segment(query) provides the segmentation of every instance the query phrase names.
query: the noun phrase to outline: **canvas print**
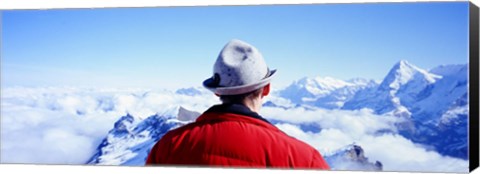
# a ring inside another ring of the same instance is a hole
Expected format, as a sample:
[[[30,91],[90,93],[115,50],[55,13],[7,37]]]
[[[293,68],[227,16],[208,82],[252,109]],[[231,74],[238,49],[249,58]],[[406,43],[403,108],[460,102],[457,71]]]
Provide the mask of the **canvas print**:
[[[219,96],[243,94],[246,90],[263,88],[268,84],[268,92],[261,94],[257,111],[249,118],[286,133],[276,140],[305,143],[297,149],[312,148],[311,153],[317,152],[330,170],[390,171],[405,172],[469,172],[468,126],[469,106],[469,47],[469,2],[418,2],[414,3],[377,3],[179,7],[22,10],[1,10],[1,164],[47,164],[145,166],[148,160],[189,148],[171,149],[150,158],[153,147],[161,140],[173,144],[173,140],[167,138],[199,120],[213,106],[223,104]],[[274,150],[280,143],[261,141],[240,141],[246,138],[263,136],[246,132],[226,135],[224,140],[236,148],[257,147],[269,142]],[[194,161],[192,156],[185,154],[170,158]],[[223,126],[224,132],[236,132],[235,127]],[[209,138],[225,134],[210,131]],[[202,143],[204,139],[195,135],[195,142]],[[225,66],[234,71],[233,75],[226,72]],[[216,148],[226,142],[208,145]],[[306,157],[292,160],[306,161]],[[189,132],[181,135],[186,136],[193,134]]]

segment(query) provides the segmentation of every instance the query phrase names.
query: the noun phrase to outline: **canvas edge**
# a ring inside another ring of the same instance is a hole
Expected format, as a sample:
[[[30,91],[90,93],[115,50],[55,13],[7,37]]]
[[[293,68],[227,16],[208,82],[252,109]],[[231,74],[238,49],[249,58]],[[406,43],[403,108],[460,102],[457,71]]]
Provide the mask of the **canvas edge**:
[[[471,172],[476,169],[479,165],[479,106],[480,108],[479,101],[479,49],[479,8],[474,4],[470,1],[469,8],[469,73],[470,71],[469,80],[470,87],[469,92],[469,104],[470,102],[469,109],[470,113],[469,114],[469,171]]]

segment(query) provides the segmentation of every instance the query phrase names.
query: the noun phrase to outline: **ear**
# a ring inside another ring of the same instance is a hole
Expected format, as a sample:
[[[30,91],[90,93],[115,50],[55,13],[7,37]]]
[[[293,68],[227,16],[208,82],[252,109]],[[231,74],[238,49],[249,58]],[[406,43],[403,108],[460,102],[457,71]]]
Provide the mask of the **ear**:
[[[269,95],[270,91],[270,83],[268,84],[267,85],[263,87],[262,96],[263,97]]]

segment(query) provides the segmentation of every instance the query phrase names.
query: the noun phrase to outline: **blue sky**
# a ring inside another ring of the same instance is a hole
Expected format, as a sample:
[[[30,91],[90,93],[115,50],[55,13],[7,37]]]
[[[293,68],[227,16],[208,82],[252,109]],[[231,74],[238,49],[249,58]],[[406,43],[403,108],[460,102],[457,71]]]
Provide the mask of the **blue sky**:
[[[279,86],[284,86],[301,77],[328,76],[345,80],[350,78],[361,77],[381,80],[395,63],[403,59],[422,68],[429,69],[442,64],[463,64],[468,62],[468,2],[429,3],[389,3],[247,6],[233,6],[137,8],[70,9],[44,10],[6,10],[1,12],[1,76],[2,87],[18,85],[25,86],[60,86],[64,85],[85,86],[175,88],[194,86],[200,86],[202,81],[211,75],[214,62],[219,52],[230,39],[241,39],[257,47],[263,55],[268,65],[273,69],[278,69],[278,74],[274,82]]]

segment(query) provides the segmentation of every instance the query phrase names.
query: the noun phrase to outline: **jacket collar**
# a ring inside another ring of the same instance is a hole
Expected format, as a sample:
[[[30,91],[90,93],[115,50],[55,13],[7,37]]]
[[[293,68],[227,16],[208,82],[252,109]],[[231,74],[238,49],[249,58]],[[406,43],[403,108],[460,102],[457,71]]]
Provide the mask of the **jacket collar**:
[[[225,104],[215,105],[208,109],[205,113],[215,113],[213,112],[220,113],[229,113],[233,114],[240,115],[253,118],[258,119],[271,125],[272,125],[269,121],[264,118],[257,113],[252,111],[247,107],[241,104],[237,104],[234,103],[230,104]]]

